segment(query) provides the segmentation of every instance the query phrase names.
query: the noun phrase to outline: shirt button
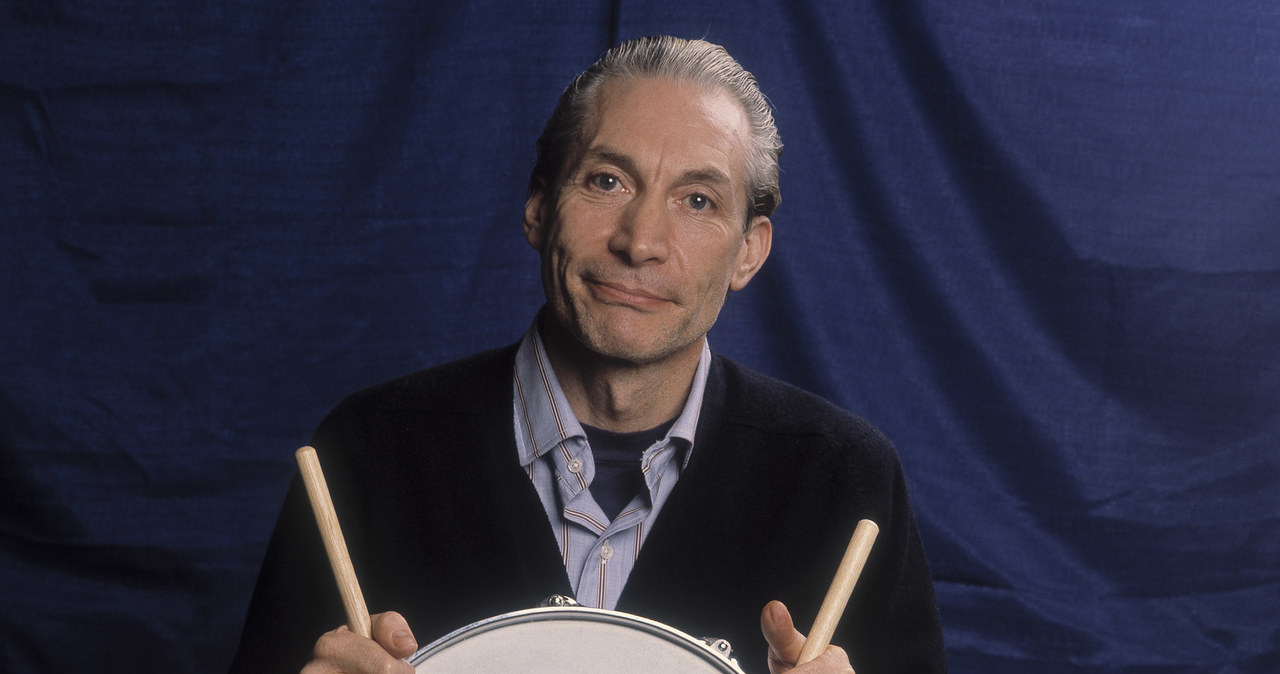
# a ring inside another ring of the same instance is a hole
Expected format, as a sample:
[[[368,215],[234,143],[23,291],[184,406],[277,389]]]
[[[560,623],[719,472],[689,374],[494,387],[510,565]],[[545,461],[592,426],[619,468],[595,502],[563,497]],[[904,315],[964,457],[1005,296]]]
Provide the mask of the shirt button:
[[[568,468],[571,472],[576,474],[581,472],[582,468],[582,461],[576,458],[571,458],[568,463]]]
[[[605,541],[602,546],[599,553],[602,560],[607,561],[613,556],[614,551],[612,547],[608,541]]]

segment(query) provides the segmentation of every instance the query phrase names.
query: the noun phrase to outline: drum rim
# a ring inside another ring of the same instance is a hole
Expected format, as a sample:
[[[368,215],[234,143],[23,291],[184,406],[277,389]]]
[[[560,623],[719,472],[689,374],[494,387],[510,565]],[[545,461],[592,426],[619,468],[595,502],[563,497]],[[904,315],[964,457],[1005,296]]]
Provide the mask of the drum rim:
[[[497,629],[505,625],[568,618],[586,618],[617,625],[629,626],[673,642],[695,646],[694,651],[707,661],[725,667],[725,671],[743,674],[735,660],[718,650],[707,640],[696,638],[678,629],[655,620],[620,611],[579,606],[550,606],[519,610],[483,619],[455,630],[422,647],[409,658],[408,662],[416,667],[429,655],[461,641],[465,637],[469,637]]]

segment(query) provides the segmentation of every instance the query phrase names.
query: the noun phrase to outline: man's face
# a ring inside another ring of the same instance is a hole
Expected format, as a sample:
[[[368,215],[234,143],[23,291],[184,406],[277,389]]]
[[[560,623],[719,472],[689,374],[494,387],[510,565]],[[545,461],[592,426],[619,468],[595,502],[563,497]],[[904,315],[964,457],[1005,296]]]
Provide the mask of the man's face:
[[[535,194],[526,205],[525,230],[529,244],[541,252],[543,283],[552,317],[589,350],[609,358],[634,363],[650,363],[701,349],[702,337],[713,324],[729,291],[743,288],[768,256],[772,230],[768,218],[757,215],[746,226],[746,164],[749,130],[746,114],[728,94],[659,79],[610,81],[600,91],[575,164],[568,166],[553,204],[547,194]]]

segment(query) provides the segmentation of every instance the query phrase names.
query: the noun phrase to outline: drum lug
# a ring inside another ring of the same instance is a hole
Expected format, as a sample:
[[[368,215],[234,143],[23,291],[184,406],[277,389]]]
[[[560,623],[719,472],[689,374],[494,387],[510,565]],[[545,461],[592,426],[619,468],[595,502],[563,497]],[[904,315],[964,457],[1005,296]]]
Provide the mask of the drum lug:
[[[737,660],[733,653],[731,645],[728,640],[721,638],[702,637],[702,641],[706,643],[715,653],[736,667],[737,665]]]
[[[575,607],[580,605],[572,597],[556,594],[558,595],[552,595],[538,603],[538,608],[557,607],[555,608],[566,607]]]

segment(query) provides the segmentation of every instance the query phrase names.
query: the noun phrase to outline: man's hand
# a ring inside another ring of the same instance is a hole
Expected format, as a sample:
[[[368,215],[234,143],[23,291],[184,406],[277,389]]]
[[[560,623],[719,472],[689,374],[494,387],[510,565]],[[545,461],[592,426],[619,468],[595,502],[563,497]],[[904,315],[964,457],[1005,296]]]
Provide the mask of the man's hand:
[[[415,670],[403,659],[413,654],[419,647],[405,619],[397,612],[387,612],[371,616],[372,630],[372,641],[354,633],[345,625],[322,635],[315,645],[312,660],[302,669],[302,674],[412,674]]]
[[[768,662],[770,674],[781,674],[786,671],[795,674],[855,674],[844,650],[836,646],[828,646],[825,651],[813,660],[800,666],[795,665],[805,642],[805,636],[796,630],[788,610],[781,602],[773,601],[764,607],[761,616],[761,628],[764,636],[769,645]]]

